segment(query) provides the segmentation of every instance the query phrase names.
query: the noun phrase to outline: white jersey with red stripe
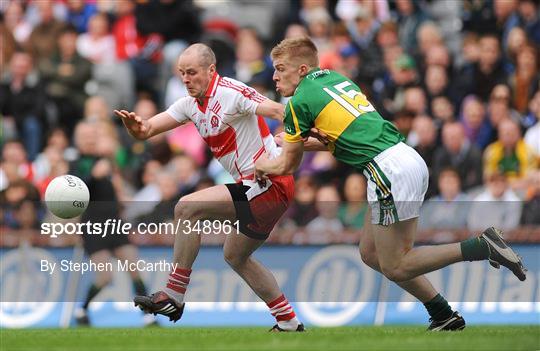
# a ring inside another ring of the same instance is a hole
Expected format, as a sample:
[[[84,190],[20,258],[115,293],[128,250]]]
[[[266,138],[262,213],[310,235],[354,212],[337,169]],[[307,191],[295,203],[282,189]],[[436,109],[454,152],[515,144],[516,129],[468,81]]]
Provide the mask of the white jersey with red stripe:
[[[243,83],[227,77],[220,77],[216,72],[210,83],[202,106],[195,98],[187,96],[178,100],[165,111],[180,123],[192,121],[210,148],[213,154],[238,183],[245,179],[253,179],[254,163],[265,151],[273,158],[279,154],[278,149],[263,117],[256,115],[256,110],[259,104],[267,98],[265,97]]]

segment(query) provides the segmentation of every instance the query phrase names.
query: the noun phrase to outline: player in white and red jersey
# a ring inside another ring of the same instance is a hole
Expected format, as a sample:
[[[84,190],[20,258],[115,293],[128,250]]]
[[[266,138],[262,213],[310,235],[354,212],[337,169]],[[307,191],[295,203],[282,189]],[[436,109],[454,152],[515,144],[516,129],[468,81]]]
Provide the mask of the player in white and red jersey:
[[[174,244],[174,262],[179,265],[170,275],[165,288],[149,296],[137,296],[134,301],[145,312],[165,315],[175,322],[181,317],[185,306],[184,296],[190,280],[191,269],[199,250],[201,238],[198,233],[189,232],[184,224],[206,219],[239,221],[241,234],[227,236],[224,246],[224,256],[226,261],[248,284],[261,299],[265,301],[278,322],[271,331],[303,331],[304,327],[298,320],[293,309],[281,291],[272,273],[259,262],[252,257],[252,253],[263,244],[278,220],[286,210],[293,196],[294,186],[293,176],[271,177],[264,185],[254,181],[254,163],[265,152],[270,158],[278,156],[278,149],[262,115],[281,120],[284,112],[283,106],[260,95],[255,90],[236,80],[220,76],[216,71],[216,59],[211,49],[203,44],[194,44],[186,49],[178,58],[178,69],[190,96],[179,99],[165,111],[147,120],[125,110],[115,111],[133,137],[143,140],[189,122],[193,122],[215,156],[237,181],[233,184],[219,185],[190,194],[181,198],[175,208],[175,219],[180,225]]]

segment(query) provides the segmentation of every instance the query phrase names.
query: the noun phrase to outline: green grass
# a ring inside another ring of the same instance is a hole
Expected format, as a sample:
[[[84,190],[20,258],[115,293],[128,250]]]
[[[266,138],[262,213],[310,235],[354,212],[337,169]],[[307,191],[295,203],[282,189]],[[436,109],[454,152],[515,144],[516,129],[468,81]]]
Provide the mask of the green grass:
[[[157,328],[135,329],[91,329],[87,328],[65,329],[48,329],[0,330],[0,350],[96,350],[100,351],[119,350],[133,351],[142,350],[250,350],[308,351],[322,350],[326,351],[341,350],[469,350],[477,351],[486,350],[540,350],[540,326],[483,326],[467,327],[464,331],[456,333],[440,332],[427,333],[424,326],[345,327],[335,328],[311,328],[305,333],[268,333],[266,329],[256,328]]]

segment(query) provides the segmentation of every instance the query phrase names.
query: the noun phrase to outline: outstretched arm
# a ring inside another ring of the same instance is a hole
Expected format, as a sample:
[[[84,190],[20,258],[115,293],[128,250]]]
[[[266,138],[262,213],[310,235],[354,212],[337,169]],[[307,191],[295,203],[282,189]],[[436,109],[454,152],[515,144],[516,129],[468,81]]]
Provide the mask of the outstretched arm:
[[[120,118],[130,134],[135,138],[141,140],[145,140],[151,137],[174,128],[183,124],[177,121],[170,115],[166,112],[160,113],[146,120],[132,112],[129,112],[125,110],[114,110],[114,113]]]

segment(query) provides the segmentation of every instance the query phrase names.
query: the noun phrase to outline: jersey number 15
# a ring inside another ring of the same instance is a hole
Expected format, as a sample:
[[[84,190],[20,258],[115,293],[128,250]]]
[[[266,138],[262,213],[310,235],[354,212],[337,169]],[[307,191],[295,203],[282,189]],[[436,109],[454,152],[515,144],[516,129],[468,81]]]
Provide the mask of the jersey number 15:
[[[328,88],[323,88],[324,91],[332,97],[332,98],[349,112],[356,117],[358,117],[364,113],[375,111],[375,109],[369,102],[366,98],[364,94],[359,91],[352,89],[346,91],[345,88],[352,85],[349,81],[345,81],[340,83],[333,86],[333,87],[338,93],[335,92]]]

